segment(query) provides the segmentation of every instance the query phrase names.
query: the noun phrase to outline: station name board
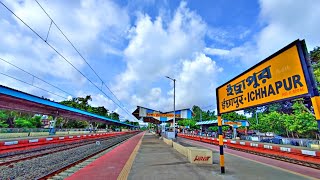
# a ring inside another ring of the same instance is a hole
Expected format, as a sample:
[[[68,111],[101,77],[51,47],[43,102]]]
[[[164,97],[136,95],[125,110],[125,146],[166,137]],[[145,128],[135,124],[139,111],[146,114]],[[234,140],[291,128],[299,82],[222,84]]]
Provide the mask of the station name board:
[[[173,119],[174,115],[173,113],[169,114],[155,113],[147,113],[147,117],[170,117],[171,118],[172,117]],[[180,118],[180,114],[175,114],[176,119],[177,118]]]
[[[219,113],[224,113],[234,111],[265,104],[271,102],[310,94],[309,93],[308,87],[305,75],[308,71],[303,66],[305,59],[303,53],[299,54],[298,44],[301,41],[296,41],[260,63],[223,85],[217,88],[217,93]]]

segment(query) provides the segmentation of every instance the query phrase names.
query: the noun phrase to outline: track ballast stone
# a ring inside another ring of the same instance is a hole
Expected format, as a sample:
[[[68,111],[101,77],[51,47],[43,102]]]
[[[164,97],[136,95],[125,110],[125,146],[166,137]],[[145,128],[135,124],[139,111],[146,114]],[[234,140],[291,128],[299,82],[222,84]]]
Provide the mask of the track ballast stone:
[[[134,135],[126,135],[124,136],[118,137],[106,140],[100,141],[101,143],[100,145],[94,144],[85,145],[80,147],[50,154],[32,159],[19,162],[6,166],[0,166],[0,180],[14,179],[19,180],[19,179],[23,180],[30,179],[37,179],[49,173],[60,169],[65,166],[85,158],[109,146],[114,143],[132,136]]]

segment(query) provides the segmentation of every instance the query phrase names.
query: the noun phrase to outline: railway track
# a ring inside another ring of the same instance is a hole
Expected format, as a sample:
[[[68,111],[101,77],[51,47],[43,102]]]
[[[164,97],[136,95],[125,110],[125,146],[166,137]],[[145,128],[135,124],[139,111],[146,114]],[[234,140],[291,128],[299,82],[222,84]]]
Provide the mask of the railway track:
[[[101,138],[86,140],[80,141],[80,142],[56,144],[55,146],[46,146],[39,148],[33,149],[26,151],[19,151],[7,154],[4,154],[0,155],[0,166],[4,166],[7,165],[21,161],[30,159],[42,156],[53,153],[70,149],[75,148],[89,144],[95,143],[97,141],[106,140],[112,138],[110,137],[104,137],[106,138]]]
[[[76,147],[76,144],[73,148],[64,147],[64,150],[60,150],[56,149],[55,151],[42,153],[34,156],[36,157],[16,159],[6,165],[0,166],[0,179],[47,179],[76,165],[102,152],[115,146],[137,134],[135,133],[118,136],[110,137],[107,139],[101,139],[98,144],[94,143],[90,143]]]
[[[294,159],[283,156],[279,156],[270,154],[262,153],[254,151],[242,149],[228,146],[225,146],[229,149],[231,149],[244,152],[261,156],[270,158],[287,162],[304,166],[309,167],[320,170],[320,164],[313,163],[299,160]]]
[[[122,137],[116,140],[111,142],[104,148],[85,157],[74,162],[72,162],[62,167],[61,168],[48,173],[48,174],[42,176],[36,179],[44,180],[52,177],[57,174],[62,172],[80,163],[98,154],[108,149],[113,147],[113,146],[117,145],[122,142],[128,139],[134,135],[128,135],[124,137]]]
[[[287,162],[294,164],[295,164],[312,168],[320,170],[320,162],[319,164],[317,163],[309,162],[296,159],[293,159],[285,156],[281,156],[277,155],[264,153],[246,149],[233,147],[231,145],[229,146],[225,144],[224,147],[226,148],[235,150],[244,152],[261,156],[266,157],[273,159],[279,160]],[[201,141],[193,140],[194,139],[189,139],[190,140],[205,143],[214,145],[218,146],[218,144],[205,142]],[[189,138],[185,138],[187,139]]]

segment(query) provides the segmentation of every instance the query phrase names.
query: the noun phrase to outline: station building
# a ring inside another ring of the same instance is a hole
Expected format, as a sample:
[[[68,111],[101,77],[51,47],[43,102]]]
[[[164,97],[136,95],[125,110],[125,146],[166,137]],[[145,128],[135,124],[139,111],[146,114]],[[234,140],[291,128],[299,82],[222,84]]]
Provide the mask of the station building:
[[[141,120],[144,122],[152,123],[155,124],[170,123],[171,126],[173,126],[173,121],[174,113],[176,118],[176,123],[180,120],[186,119],[190,119],[192,117],[192,113],[191,109],[185,109],[175,110],[175,113],[172,111],[163,112],[161,111],[148,108],[140,106],[137,106],[136,110],[132,113],[136,118]]]

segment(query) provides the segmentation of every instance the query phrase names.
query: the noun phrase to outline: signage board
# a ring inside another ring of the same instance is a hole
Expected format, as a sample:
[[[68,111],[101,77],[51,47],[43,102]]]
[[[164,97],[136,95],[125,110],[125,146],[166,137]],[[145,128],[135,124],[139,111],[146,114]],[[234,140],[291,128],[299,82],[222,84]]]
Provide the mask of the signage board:
[[[312,83],[310,74],[308,70],[304,50],[301,45],[304,45],[304,41],[297,40],[279,51],[228,82],[217,88],[217,94],[218,110],[219,114],[235,111],[247,108],[266,104],[272,102],[288,99],[306,96],[310,96],[312,93]]]
[[[173,113],[169,114],[155,113],[147,113],[147,115],[145,116],[150,117],[174,117],[174,114]],[[180,114],[175,114],[176,119],[177,118],[180,118]]]
[[[235,126],[239,127],[243,125],[242,124],[241,122],[237,122],[227,121],[229,122],[224,122],[224,125]]]

